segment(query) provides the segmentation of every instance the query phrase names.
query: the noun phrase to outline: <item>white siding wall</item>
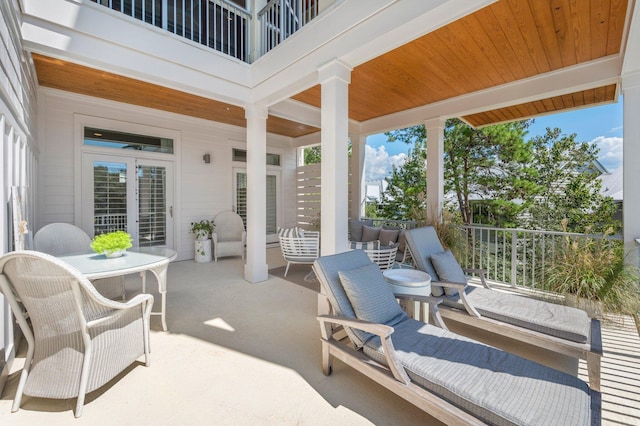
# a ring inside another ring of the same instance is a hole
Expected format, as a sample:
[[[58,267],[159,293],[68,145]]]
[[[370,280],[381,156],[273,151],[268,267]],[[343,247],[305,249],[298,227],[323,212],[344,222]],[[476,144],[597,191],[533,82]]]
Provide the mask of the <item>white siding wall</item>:
[[[189,234],[190,223],[197,220],[213,218],[218,212],[231,209],[233,204],[233,166],[245,166],[231,162],[232,148],[246,148],[246,130],[242,128],[145,108],[45,88],[41,88],[39,95],[39,132],[43,137],[42,152],[44,160],[41,165],[40,186],[40,205],[37,223],[38,228],[48,223],[59,221],[80,224],[80,218],[74,216],[74,185],[79,177],[80,170],[74,170],[74,151],[80,149],[75,139],[74,115],[92,116],[117,121],[172,130],[180,135],[176,151],[174,217],[176,221],[175,244],[179,260],[194,258],[193,236]],[[295,205],[295,193],[291,179],[296,165],[296,151],[289,138],[269,135],[268,151],[281,154],[282,174],[281,203],[283,209],[280,226],[295,223],[295,212],[289,209]],[[205,153],[211,154],[211,164],[205,164],[202,158]]]
[[[19,33],[18,5],[16,0],[0,1],[0,192],[1,196],[0,221],[0,256],[13,249],[7,209],[12,186],[29,186],[26,203],[28,207],[27,220],[32,224],[34,203],[33,196],[37,159],[38,155],[33,132],[35,125],[35,86],[34,71],[29,57],[23,54],[22,43]],[[8,368],[14,357],[15,330],[8,305],[0,295],[0,392],[1,394]]]

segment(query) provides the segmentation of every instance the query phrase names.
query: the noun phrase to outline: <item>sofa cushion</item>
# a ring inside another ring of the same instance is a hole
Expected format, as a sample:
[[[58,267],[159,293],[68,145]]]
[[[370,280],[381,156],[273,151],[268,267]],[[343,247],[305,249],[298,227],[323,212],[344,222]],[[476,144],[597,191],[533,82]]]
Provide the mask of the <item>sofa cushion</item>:
[[[381,245],[386,246],[390,246],[395,243],[396,243],[398,238],[399,232],[399,230],[394,230],[384,229],[384,228],[379,231],[379,239],[381,243]]]
[[[431,261],[438,275],[440,281],[467,284],[467,279],[461,267],[450,250],[445,251],[440,253],[436,253],[431,256]],[[458,294],[458,290],[453,288],[446,288],[445,286],[444,291],[447,296],[455,296]]]
[[[362,227],[366,225],[367,226],[373,226],[373,220],[371,219],[359,220],[349,219],[348,224],[348,230],[350,237],[350,241],[362,241]]]
[[[381,246],[379,239],[374,241],[365,242],[361,242],[351,241],[350,244],[351,249],[373,250],[379,250]]]
[[[300,233],[301,229],[297,227],[293,227],[291,228],[279,228],[277,229],[277,233],[279,237],[292,238],[297,238],[301,236]]]
[[[375,263],[374,263],[354,269],[343,271],[339,271],[339,275],[341,283],[358,319],[369,321],[382,324],[393,325],[406,318],[406,315],[397,302],[391,288],[387,282],[379,268]]]
[[[363,228],[362,233],[362,237],[361,241],[364,242],[379,240],[379,236],[380,234],[381,228],[377,228],[364,225]]]

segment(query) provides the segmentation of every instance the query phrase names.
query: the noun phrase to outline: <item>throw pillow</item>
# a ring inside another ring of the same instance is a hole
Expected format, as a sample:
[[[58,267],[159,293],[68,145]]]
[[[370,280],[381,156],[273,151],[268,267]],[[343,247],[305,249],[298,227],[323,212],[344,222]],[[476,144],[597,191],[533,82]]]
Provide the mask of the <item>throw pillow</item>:
[[[376,241],[364,242],[357,242],[353,241],[349,244],[351,244],[351,249],[373,250],[379,250],[380,248],[380,242],[381,241],[377,240]]]
[[[279,237],[292,238],[298,238],[299,236],[299,229],[298,227],[294,227],[292,228],[278,228],[277,231]]]
[[[348,229],[351,241],[362,241],[362,237],[363,223],[360,221],[352,219],[349,219],[348,224]]]
[[[467,283],[467,279],[461,267],[450,250],[447,250],[443,252],[434,254],[431,257],[432,263],[441,281],[466,284]],[[457,289],[449,288],[444,289],[446,295],[450,297],[458,295]]]
[[[355,269],[344,271],[339,271],[339,275],[341,283],[358,319],[369,321],[382,324],[395,325],[406,317],[406,315],[397,302],[390,287],[379,268],[376,264],[372,263],[371,264]]]
[[[363,225],[362,237],[361,241],[364,242],[379,240],[379,236],[381,229],[379,228],[370,227],[365,225],[364,227]]]
[[[399,230],[395,230],[381,229],[379,232],[379,239],[382,246],[391,246],[391,244],[396,243],[398,238],[399,232]]]
[[[405,232],[407,232],[403,229],[399,231],[399,234],[397,239],[398,245],[398,251],[404,253],[406,246],[406,239]]]

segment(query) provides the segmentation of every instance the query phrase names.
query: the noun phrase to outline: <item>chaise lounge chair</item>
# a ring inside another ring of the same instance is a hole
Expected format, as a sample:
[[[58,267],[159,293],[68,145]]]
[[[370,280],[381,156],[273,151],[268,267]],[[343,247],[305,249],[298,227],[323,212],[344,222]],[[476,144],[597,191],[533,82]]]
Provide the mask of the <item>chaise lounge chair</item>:
[[[439,321],[441,328],[409,318],[400,308],[394,295],[378,267],[360,250],[317,258],[313,268],[322,286],[321,300],[333,315],[319,315],[322,337],[322,368],[326,375],[331,374],[333,357],[339,359],[446,424],[571,425],[598,425],[601,421],[601,393],[591,389],[582,381],[575,377],[492,347],[452,333]],[[438,322],[437,305],[432,297],[409,296],[415,300],[430,303],[433,320]],[[335,331],[344,326],[348,339],[337,339]]]
[[[600,391],[600,378],[602,347],[600,323],[597,319],[590,319],[583,310],[551,303],[491,289],[485,278],[484,271],[479,269],[463,270],[455,259],[450,251],[445,251],[433,227],[423,227],[406,231],[406,241],[417,269],[427,272],[432,278],[432,296],[444,298],[439,310],[443,318],[479,328],[536,346],[577,358],[581,358],[587,361],[590,388]],[[467,285],[465,273],[478,273],[483,287]]]

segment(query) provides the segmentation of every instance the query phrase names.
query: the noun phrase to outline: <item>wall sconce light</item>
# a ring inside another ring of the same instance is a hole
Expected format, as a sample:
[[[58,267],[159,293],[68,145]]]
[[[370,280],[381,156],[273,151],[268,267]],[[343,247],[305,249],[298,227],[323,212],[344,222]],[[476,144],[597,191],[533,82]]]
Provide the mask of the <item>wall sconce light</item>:
[[[207,153],[203,155],[203,159],[205,164],[210,164],[211,160],[211,157],[209,153]]]

